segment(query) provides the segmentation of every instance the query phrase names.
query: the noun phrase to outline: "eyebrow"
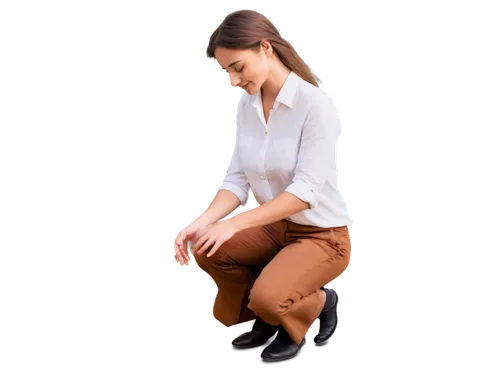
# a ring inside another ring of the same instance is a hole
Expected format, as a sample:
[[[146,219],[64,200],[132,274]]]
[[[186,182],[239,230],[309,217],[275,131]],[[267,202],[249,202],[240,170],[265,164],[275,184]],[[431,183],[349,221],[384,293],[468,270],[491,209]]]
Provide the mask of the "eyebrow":
[[[234,62],[229,65],[228,64],[228,68],[237,63],[238,62],[242,61],[243,60],[238,60]],[[227,70],[225,69],[222,67],[223,70]]]

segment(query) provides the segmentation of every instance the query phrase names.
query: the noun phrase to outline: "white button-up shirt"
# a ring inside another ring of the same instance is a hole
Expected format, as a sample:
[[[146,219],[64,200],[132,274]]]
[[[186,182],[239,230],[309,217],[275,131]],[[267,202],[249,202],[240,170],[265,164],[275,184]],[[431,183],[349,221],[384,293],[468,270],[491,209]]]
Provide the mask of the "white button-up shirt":
[[[260,89],[254,96],[244,92],[237,107],[236,142],[228,169],[220,189],[226,189],[234,193],[240,200],[242,207],[246,205],[250,187],[259,205],[273,199],[284,191],[289,192],[308,204],[309,208],[285,218],[298,224],[309,225],[328,228],[353,224],[353,220],[347,211],[347,206],[337,186],[336,144],[341,131],[341,125],[336,108],[331,98],[320,88],[310,83],[291,71],[277,97],[266,125]]]

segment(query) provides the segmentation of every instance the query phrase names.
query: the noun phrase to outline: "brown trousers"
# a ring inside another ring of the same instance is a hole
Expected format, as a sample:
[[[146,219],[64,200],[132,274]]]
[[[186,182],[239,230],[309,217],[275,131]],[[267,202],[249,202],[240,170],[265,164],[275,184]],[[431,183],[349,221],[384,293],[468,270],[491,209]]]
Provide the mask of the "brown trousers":
[[[350,257],[350,238],[347,226],[326,228],[299,224],[283,219],[274,223],[240,231],[222,245],[211,257],[207,258],[208,249],[201,254],[193,254],[198,265],[212,277],[218,288],[213,309],[214,317],[227,327],[254,319],[258,316],[270,325],[282,325],[295,343],[299,344],[312,324],[318,317],[323,307],[320,296],[320,288],[339,276],[347,267]]]

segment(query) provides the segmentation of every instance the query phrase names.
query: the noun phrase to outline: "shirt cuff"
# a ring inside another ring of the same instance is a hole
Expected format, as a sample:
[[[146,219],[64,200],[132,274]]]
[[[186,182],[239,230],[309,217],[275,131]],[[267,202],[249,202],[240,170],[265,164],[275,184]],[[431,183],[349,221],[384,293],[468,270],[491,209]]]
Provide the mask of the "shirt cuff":
[[[300,180],[297,180],[288,186],[285,191],[290,193],[294,195],[300,199],[306,202],[310,205],[310,209],[314,209],[318,205],[317,196],[314,190],[314,187]]]
[[[240,200],[240,205],[245,206],[247,202],[248,198],[248,192],[243,189],[237,185],[233,183],[229,182],[223,182],[221,186],[220,186],[218,190],[219,190],[223,189],[228,190],[235,194]]]

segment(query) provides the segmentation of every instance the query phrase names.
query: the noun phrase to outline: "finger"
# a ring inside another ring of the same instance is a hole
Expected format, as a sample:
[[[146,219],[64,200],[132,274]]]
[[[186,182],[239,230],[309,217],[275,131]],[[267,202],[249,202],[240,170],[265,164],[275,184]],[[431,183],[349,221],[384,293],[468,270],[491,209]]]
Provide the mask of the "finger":
[[[189,246],[189,252],[188,250],[189,260],[192,260],[195,252],[193,248],[193,245]]]
[[[208,237],[209,236],[205,233],[203,233],[198,239],[198,241],[196,241],[192,248],[194,252],[195,251],[198,250],[203,244],[207,239]]]
[[[179,258],[181,265],[183,265],[187,263],[187,261],[183,255],[181,254],[179,257]]]
[[[219,244],[215,243],[217,244],[214,244],[210,247],[213,247],[209,253],[208,252],[207,257],[209,257],[215,253],[221,245],[219,242]],[[210,251],[210,248],[209,249]]]
[[[176,242],[179,249],[184,250],[184,241],[185,235],[184,231],[182,231],[179,236],[179,237]]]
[[[172,254],[176,263],[180,263],[182,258],[183,258],[181,247],[182,243],[178,244],[176,240]]]
[[[210,251],[214,244],[213,242],[212,244],[212,240],[207,240],[204,245],[200,250],[198,253],[202,253],[206,250]]]
[[[183,267],[184,261],[180,255],[179,257],[179,252],[176,252],[174,258],[175,262],[179,267]]]
[[[193,253],[196,252],[199,247],[203,245],[206,240],[207,236],[202,236],[204,237],[200,237],[196,243],[191,247]]]
[[[177,250],[177,249],[179,246],[179,238],[176,237],[174,241],[172,243],[172,253]]]
[[[189,256],[186,249],[184,242],[186,237],[186,233],[185,231],[181,231],[178,236],[176,240],[176,253],[178,253],[179,257],[182,260],[181,265],[186,261],[190,260]]]
[[[175,238],[173,242],[172,240],[172,256],[175,257],[175,252],[176,252],[178,247],[177,244],[177,237],[176,240]]]
[[[190,250],[186,251],[184,251],[182,252],[182,256],[183,256],[185,260],[189,262],[191,259],[191,257],[188,251]]]
[[[180,251],[177,257],[178,257],[178,260],[181,266],[184,265],[185,261],[185,260],[181,252]]]

